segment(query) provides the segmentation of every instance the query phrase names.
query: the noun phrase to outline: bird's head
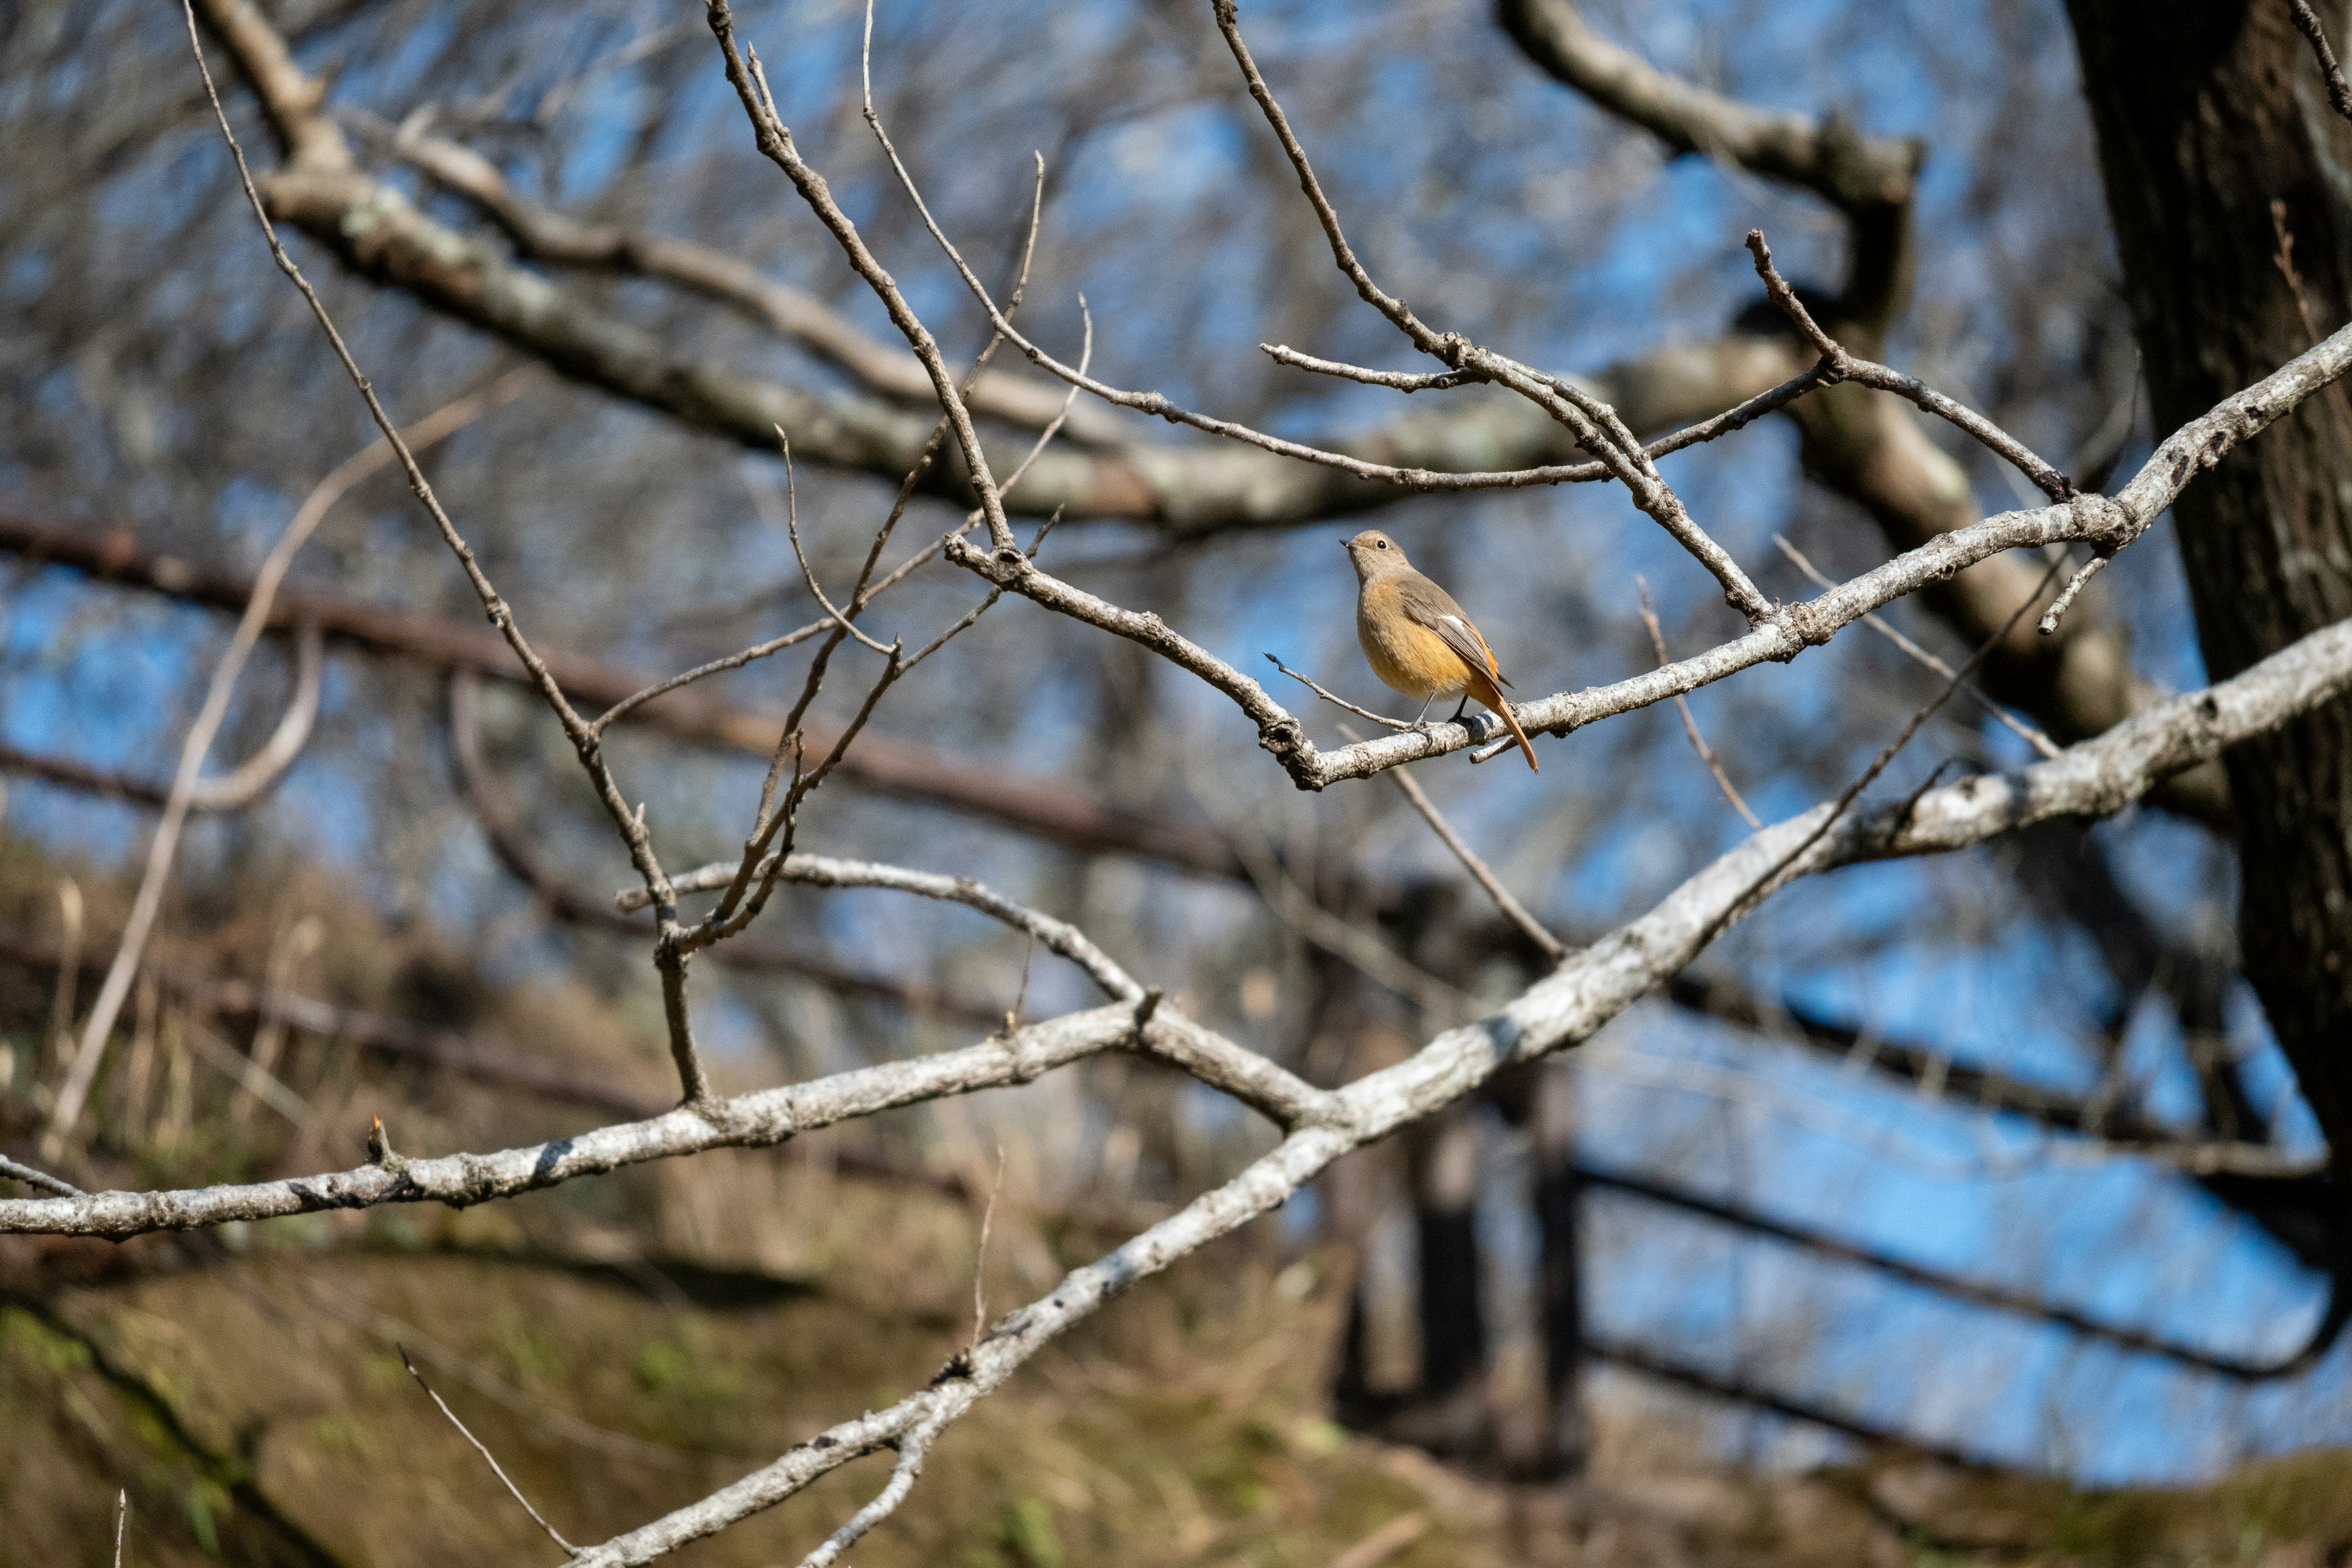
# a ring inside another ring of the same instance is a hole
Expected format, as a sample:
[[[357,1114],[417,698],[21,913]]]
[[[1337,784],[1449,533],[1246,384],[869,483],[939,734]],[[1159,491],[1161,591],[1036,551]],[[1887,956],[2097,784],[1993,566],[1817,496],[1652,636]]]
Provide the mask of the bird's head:
[[[1345,547],[1360,583],[1368,583],[1381,577],[1400,574],[1412,570],[1403,552],[1388,535],[1377,530],[1365,530],[1345,542]]]

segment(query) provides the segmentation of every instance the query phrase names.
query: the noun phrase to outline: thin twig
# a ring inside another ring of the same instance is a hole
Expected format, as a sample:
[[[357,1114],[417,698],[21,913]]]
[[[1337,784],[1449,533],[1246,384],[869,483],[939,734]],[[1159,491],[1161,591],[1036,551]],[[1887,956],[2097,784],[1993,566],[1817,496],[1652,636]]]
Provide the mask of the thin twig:
[[[1414,722],[1395,720],[1358,706],[1334,694],[1309,678],[1285,666],[1276,656],[1268,651],[1265,657],[1277,670],[1307,686],[1320,698],[1356,715],[1394,731],[1408,731],[1423,728]]]
[[[1569,949],[1510,892],[1487,864],[1457,832],[1405,767],[1388,769],[1388,774],[1400,791],[1494,901],[1507,920],[1554,963],[1565,956]],[[1344,724],[1341,731],[1352,741],[1358,738]]]
[[[2352,85],[2348,83],[2328,42],[2319,18],[2307,0],[2289,0],[2293,20],[2310,43],[2326,82],[2331,103],[2340,116],[2352,121]]]
[[[738,668],[796,645],[825,630],[834,623],[822,619],[645,687],[607,709],[589,724],[592,732],[598,733],[646,703],[683,687],[707,678]]]
[[[1412,394],[1418,391],[1448,389],[1483,380],[1475,371],[1454,370],[1434,373],[1412,373],[1384,371],[1316,357],[1282,345],[1261,342],[1258,348],[1278,363],[1313,373]]]
[[[394,1344],[404,1368],[441,1412],[480,1455],[517,1502],[520,1504],[549,1538],[570,1556],[578,1556],[580,1549],[573,1546],[555,1529],[530,1501],[503,1468],[489,1449],[475,1436],[433,1388],[409,1356],[404,1346]]]
[[[1819,325],[1796,293],[1773,266],[1770,250],[1760,229],[1751,229],[1746,238],[1759,273],[1772,301],[1816,350],[1836,380],[1849,380],[1895,394],[1957,426],[2023,473],[2053,501],[2063,502],[2080,493],[2072,480],[2022,443],[1979,413],[1893,368],[1850,353]]]
[[[1676,693],[1674,700],[1690,743],[1712,774],[1727,799],[1751,829],[1760,829],[1762,823],[1734,785],[1699,729],[1685,695]],[[1645,578],[1636,574],[1639,593],[1639,613],[1646,628],[1661,669],[1670,666],[1671,660]]]
[[[4,1155],[0,1155],[0,1175],[60,1196],[76,1197],[84,1195],[83,1191],[65,1181]]]
[[[2282,275],[2298,311],[2309,342],[2315,345],[2323,340],[2305,289],[2303,280],[2293,258],[2294,237],[2287,223],[2286,205],[2284,199],[2273,198],[2269,206],[2274,238],[2273,264]]]
[[[983,1209],[976,1246],[973,1287],[973,1330],[968,1348],[976,1348],[985,1332],[986,1321],[984,1286],[984,1269],[993,1212],[1002,1185],[1005,1162],[1005,1150],[1000,1141],[997,1146],[997,1158],[992,1179]],[[1026,969],[1024,964],[1024,983],[1025,991]]]
[[[789,538],[805,584],[835,626],[873,651],[889,655],[893,650],[858,629],[826,595],[803,549],[797,529],[796,484],[791,453],[790,439],[780,425],[775,427],[785,472],[786,489],[786,522]]]
[[[825,1568],[877,1523],[896,1510],[908,1494],[921,1468],[929,1446],[938,1432],[937,1425],[925,1425],[905,1434],[897,1440],[898,1457],[888,1482],[881,1492],[835,1531],[826,1541],[803,1559],[800,1568]]]
[[[1990,715],[2045,757],[2057,757],[2061,749],[2040,728],[2022,722],[1972,682],[1963,683],[1962,691]],[[1907,656],[1940,676],[1950,679],[1955,672],[1945,660],[1906,636],[1875,612],[1863,616],[1862,622]],[[1776,547],[1811,581],[1826,590],[1835,585],[1807,556],[1781,534],[1774,534]]]
[[[668,895],[666,876],[645,829],[641,808],[632,808],[604,759],[600,737],[572,706],[546,663],[522,634],[515,617],[441,503],[417,461],[414,449],[387,413],[318,294],[285,248],[227,118],[204,52],[193,0],[184,0],[184,12],[192,50],[217,122],[237,169],[241,187],[278,269],[297,288],[402,468],[411,488],[457,560],[487,614],[572,742],[604,809],[628,849],[634,866],[655,894],[663,940],[656,956],[667,987],[673,980],[674,902]],[[698,1060],[682,1071],[688,1099],[699,1098],[704,1091]],[[689,1037],[673,1033],[673,1050],[684,1063],[694,1057]],[[683,1017],[682,1003],[670,1012],[674,1023]]]
[[[2037,622],[2037,633],[2042,636],[2052,636],[2057,632],[2063,617],[2092,579],[2104,570],[2113,558],[2112,554],[2103,552],[2095,553],[2074,574]]]
[[[1701,947],[1770,892],[1782,874],[1832,829],[1853,804],[1885,770],[1924,724],[1948,702],[1972,673],[2010,634],[2055,579],[2063,563],[2063,559],[2053,564],[2000,629],[1985,640],[1929,702],[1916,710],[1899,732],[1839,795],[1821,822],[1726,906],[1703,932]],[[1940,766],[1921,789],[1922,794],[1936,784]],[[1907,818],[1915,797],[1899,815]]]

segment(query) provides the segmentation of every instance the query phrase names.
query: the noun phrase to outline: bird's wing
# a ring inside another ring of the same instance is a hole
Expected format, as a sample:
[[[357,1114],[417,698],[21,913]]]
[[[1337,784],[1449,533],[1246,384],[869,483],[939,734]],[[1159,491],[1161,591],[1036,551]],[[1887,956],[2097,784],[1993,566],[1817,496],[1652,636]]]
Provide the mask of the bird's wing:
[[[1433,632],[1471,668],[1486,671],[1500,686],[1508,687],[1511,683],[1500,674],[1498,662],[1480,632],[1446,591],[1426,577],[1416,574],[1403,580],[1399,592],[1399,604],[1410,619]]]

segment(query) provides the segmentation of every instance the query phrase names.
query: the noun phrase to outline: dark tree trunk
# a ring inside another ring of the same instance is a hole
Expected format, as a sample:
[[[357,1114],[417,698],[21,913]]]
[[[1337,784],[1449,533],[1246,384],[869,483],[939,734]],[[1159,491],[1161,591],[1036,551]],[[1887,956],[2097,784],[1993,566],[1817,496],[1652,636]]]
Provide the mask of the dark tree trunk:
[[[2336,118],[2284,0],[2069,0],[2128,298],[2135,314],[2157,428],[2166,432],[2301,352],[2352,314],[2352,128]],[[2241,931],[2246,968],[2333,1149],[2339,1218],[2352,1174],[2352,702],[2338,701],[2227,758],[2243,868]],[[2352,405],[2340,387],[2313,400],[2189,488],[2175,512],[2205,660],[2214,679],[2225,678],[2317,628],[2352,615]],[[2301,303],[2277,262],[2279,222],[2293,238]]]

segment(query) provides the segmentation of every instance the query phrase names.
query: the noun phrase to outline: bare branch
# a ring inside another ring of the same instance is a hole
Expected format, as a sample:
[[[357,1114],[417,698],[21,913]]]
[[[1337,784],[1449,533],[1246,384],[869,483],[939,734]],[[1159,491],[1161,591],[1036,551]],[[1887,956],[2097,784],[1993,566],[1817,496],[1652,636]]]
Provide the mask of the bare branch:
[[[1972,682],[1963,682],[1960,689],[1985,711],[2045,757],[2055,757],[2061,749],[2040,729],[2021,722]],[[1946,661],[1904,635],[1874,612],[1862,617],[1863,623],[1913,659],[1937,674],[1950,679],[1956,673]],[[1775,533],[1775,545],[1815,584],[1826,590],[1836,585],[1784,536]]]
[[[0,1176],[61,1196],[77,1197],[85,1195],[82,1190],[63,1180],[4,1155],[0,1155]]]
[[[1602,107],[1648,131],[1675,152],[1697,152],[1810,191],[1850,213],[1908,203],[1921,152],[1916,142],[1862,135],[1837,119],[1820,124],[1800,114],[1759,110],[1672,77],[1596,34],[1568,0],[1500,0],[1498,19],[1533,62]]]
[[[1435,373],[1411,373],[1381,371],[1310,356],[1282,345],[1260,343],[1260,350],[1276,362],[1286,366],[1367,384],[1381,386],[1410,394],[1417,391],[1447,389],[1475,383],[1482,379],[1471,372],[1457,370]]]
[[[757,71],[756,55],[749,68],[735,45],[733,19],[726,0],[709,0],[708,19],[726,62],[727,74],[752,125],[759,151],[783,172],[839,244],[853,268],[879,299],[929,374],[936,399],[948,416],[972,484],[976,487],[993,549],[1014,548],[1000,495],[968,408],[935,341],[900,293],[894,279],[868,249],[854,224],[834,200],[825,181],[802,159],[789,130],[782,122]]]
[[[1674,700],[1689,742],[1731,805],[1751,829],[1763,826],[1730,780],[1700,731],[1685,698],[1678,693]],[[1639,596],[1639,613],[1649,636],[1661,668],[1672,663],[1652,602],[1647,582],[1637,575]]]
[[[677,1107],[661,1115],[608,1126],[551,1142],[491,1152],[422,1159],[394,1155],[351,1170],[278,1181],[159,1193],[99,1193],[78,1198],[0,1200],[0,1232],[115,1237],[388,1203],[436,1202],[465,1206],[638,1163],[722,1148],[772,1147],[799,1133],[930,1100],[1025,1083],[1069,1063],[1108,1050],[1135,1049],[1174,1065],[1218,1068],[1223,1076],[1212,1084],[1287,1124],[1302,1124],[1328,1114],[1332,1099],[1162,1006],[1138,1037],[1134,1005],[1121,1003],[1050,1020],[961,1049],[840,1073],[808,1082]]]
[[[76,1213],[20,1214],[0,1199],[0,1231],[24,1229],[26,1223],[52,1233],[124,1237],[162,1229],[186,1229],[244,1219],[408,1202],[443,1202],[463,1206],[650,1161],[722,1147],[771,1147],[798,1133],[926,1100],[1025,1082],[1066,1063],[1127,1044],[1133,1028],[1132,1008],[1117,1004],[1047,1022],[969,1047],[691,1106],[549,1142],[490,1153],[430,1158],[393,1157],[342,1172],[288,1180],[152,1194],[97,1194],[77,1199],[16,1200],[82,1205]]]
[[[476,1437],[425,1379],[402,1346],[396,1346],[403,1366],[441,1412],[484,1459],[508,1491],[554,1543],[569,1555],[576,1556],[578,1552],[546,1519],[514,1482],[487,1447]]]
[[[2106,566],[2113,556],[2095,552],[2070,579],[2037,622],[2037,631],[2043,636],[2055,635],[2063,616],[2090,581]]]
[[[1405,767],[1389,769],[1388,776],[1494,901],[1507,920],[1549,959],[1556,963],[1565,957],[1569,949],[1507,889],[1488,866],[1455,831]]]
[[[383,141],[398,157],[463,197],[506,232],[523,256],[566,268],[625,272],[652,278],[719,301],[854,376],[871,391],[903,404],[936,405],[934,391],[919,360],[874,340],[813,295],[768,277],[738,258],[694,242],[579,219],[518,194],[489,160],[457,142],[387,125],[354,110],[350,116],[355,126]],[[965,392],[974,415],[1034,429],[1066,416],[1066,398],[1050,384],[990,371]],[[1076,416],[1071,434],[1089,445],[1116,445],[1129,434],[1111,416],[1088,410]]]
[[[2319,18],[2307,0],[2288,0],[2294,23],[2308,40],[2327,86],[2331,104],[2340,116],[2352,121],[2352,84],[2348,84],[2326,37]]]
[[[1420,728],[1415,722],[1395,720],[1360,707],[1337,696],[1309,678],[1285,666],[1276,656],[1269,652],[1264,656],[1277,670],[1306,686],[1318,697],[1358,716],[1393,731],[1407,731]],[[1343,725],[1342,733],[1349,733]]]
[[[1028,934],[1055,952],[1079,965],[1111,999],[1132,1001],[1140,997],[1145,988],[1075,926],[1024,906],[970,879],[924,872],[877,863],[797,853],[758,862],[753,875],[799,885],[835,889],[870,888],[898,891],[966,905]],[[673,886],[680,895],[724,889],[736,880],[740,867],[730,861],[714,863],[673,878]],[[614,908],[624,912],[645,909],[650,900],[640,889],[628,889],[614,895]]]
[[[564,728],[601,801],[656,900],[667,941],[672,919],[663,871],[637,814],[623,795],[602,757],[600,739],[566,698],[554,676],[520,632],[515,619],[443,507],[404,437],[386,412],[315,290],[285,249],[228,121],[203,54],[194,0],[183,0],[191,47],[217,121],[236,163],[242,186],[276,264],[301,295],[447,547],[457,558],[488,616],[530,677],[531,683]],[[333,126],[318,112],[317,102],[278,37],[248,0],[204,0],[207,16],[226,38],[271,111],[271,122],[299,157],[309,152],[323,163],[349,166],[349,155]],[[673,1042],[683,1061],[692,1056],[691,1043],[681,1035]],[[698,1068],[685,1075],[690,1096],[700,1080]]]
[[[1835,380],[1849,380],[1895,394],[1959,428],[2022,472],[2054,501],[2063,503],[2079,493],[2073,481],[1991,421],[1913,378],[1882,364],[1850,354],[1816,323],[1808,310],[1773,266],[1769,247],[1759,229],[1750,229],[1746,241],[1771,299],[1818,352]]]
[[[939,1427],[926,1425],[917,1426],[895,1439],[898,1457],[886,1488],[803,1560],[800,1568],[828,1568],[840,1555],[877,1524],[896,1510],[908,1494]]]

